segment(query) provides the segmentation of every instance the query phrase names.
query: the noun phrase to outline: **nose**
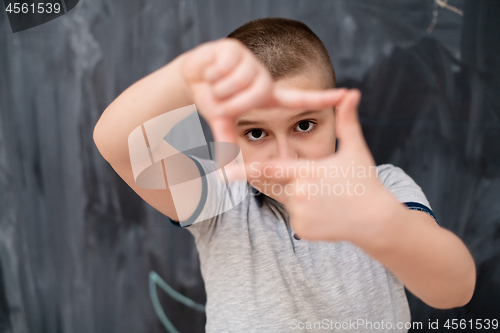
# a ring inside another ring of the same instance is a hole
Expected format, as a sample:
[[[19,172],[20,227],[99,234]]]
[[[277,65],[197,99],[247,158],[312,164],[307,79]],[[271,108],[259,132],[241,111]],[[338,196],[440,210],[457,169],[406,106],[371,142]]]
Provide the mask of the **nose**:
[[[281,138],[277,138],[276,143],[276,151],[275,155],[277,159],[297,159],[299,156],[298,149],[294,145],[292,141],[285,137]]]

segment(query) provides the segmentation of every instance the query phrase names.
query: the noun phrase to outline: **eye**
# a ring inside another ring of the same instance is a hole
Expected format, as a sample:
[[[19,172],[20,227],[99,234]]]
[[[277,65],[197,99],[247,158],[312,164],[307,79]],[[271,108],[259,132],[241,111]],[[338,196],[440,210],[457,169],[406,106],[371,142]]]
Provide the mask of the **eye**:
[[[315,124],[314,122],[310,121],[301,121],[300,124],[299,122],[295,128],[295,130],[296,130],[300,132],[308,132],[312,130]]]
[[[251,141],[257,141],[261,139],[266,136],[264,131],[260,129],[253,129],[246,133],[247,138]]]

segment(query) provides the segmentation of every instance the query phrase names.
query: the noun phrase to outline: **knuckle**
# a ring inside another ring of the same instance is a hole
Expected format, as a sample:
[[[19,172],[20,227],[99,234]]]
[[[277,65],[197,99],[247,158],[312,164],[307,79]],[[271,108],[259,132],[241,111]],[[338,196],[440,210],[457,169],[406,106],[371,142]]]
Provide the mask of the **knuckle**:
[[[236,93],[240,90],[246,85],[246,81],[243,77],[239,76],[235,76],[216,84],[213,88],[213,92],[216,97],[220,99],[232,95]]]
[[[243,45],[244,47],[243,43],[238,40],[234,38],[227,38],[223,40],[223,42],[224,50],[229,53],[234,54],[236,54],[240,52],[242,48]]]
[[[226,42],[232,47],[236,49],[240,49],[245,48],[247,47],[239,40],[235,38],[233,38],[229,37],[231,38],[225,38]]]
[[[240,74],[235,76],[230,84],[233,85],[235,89],[240,89],[245,87],[248,83],[248,76],[244,73],[240,73]]]
[[[225,90],[223,83],[219,83],[213,86],[212,87],[211,92],[213,96],[216,99],[221,99],[223,95],[223,91]]]

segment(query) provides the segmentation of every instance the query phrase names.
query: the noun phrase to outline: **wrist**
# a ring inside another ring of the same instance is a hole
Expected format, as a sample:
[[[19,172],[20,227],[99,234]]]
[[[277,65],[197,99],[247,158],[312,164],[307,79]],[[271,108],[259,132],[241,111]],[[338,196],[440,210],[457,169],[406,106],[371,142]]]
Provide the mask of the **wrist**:
[[[184,75],[184,68],[186,60],[186,58],[190,55],[191,51],[188,51],[180,55],[174,60],[177,64],[176,69],[177,67],[178,79],[179,85],[182,90],[184,95],[189,99],[190,103],[190,104],[194,104],[194,97],[192,89],[190,84]]]
[[[373,214],[368,214],[369,218],[363,225],[353,238],[351,242],[368,253],[376,253],[381,252],[388,248],[394,239],[395,235],[398,234],[398,227],[403,219],[406,210],[400,202],[387,190],[383,189],[377,197],[379,199],[374,203]]]

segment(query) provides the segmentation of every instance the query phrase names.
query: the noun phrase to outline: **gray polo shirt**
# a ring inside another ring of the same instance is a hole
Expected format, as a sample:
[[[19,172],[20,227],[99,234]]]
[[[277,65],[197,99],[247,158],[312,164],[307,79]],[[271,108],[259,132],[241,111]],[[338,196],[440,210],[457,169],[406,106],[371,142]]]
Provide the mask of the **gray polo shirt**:
[[[407,332],[411,320],[409,308],[403,285],[391,272],[356,246],[347,241],[335,242],[310,241],[296,238],[290,228],[288,215],[282,204],[271,198],[257,192],[246,182],[237,182],[227,185],[218,181],[214,174],[214,161],[192,158],[204,173],[203,184],[205,194],[193,219],[198,221],[186,227],[194,236],[201,263],[201,271],[207,295],[206,312],[207,317],[206,332],[295,332],[299,331],[336,332]],[[434,217],[429,204],[421,189],[402,169],[389,164],[377,166],[380,181],[401,203],[405,203],[409,208],[425,211]],[[238,202],[233,208],[227,209],[231,202]],[[212,216],[201,221],[198,216]],[[172,221],[175,225],[180,226],[178,222]]]

